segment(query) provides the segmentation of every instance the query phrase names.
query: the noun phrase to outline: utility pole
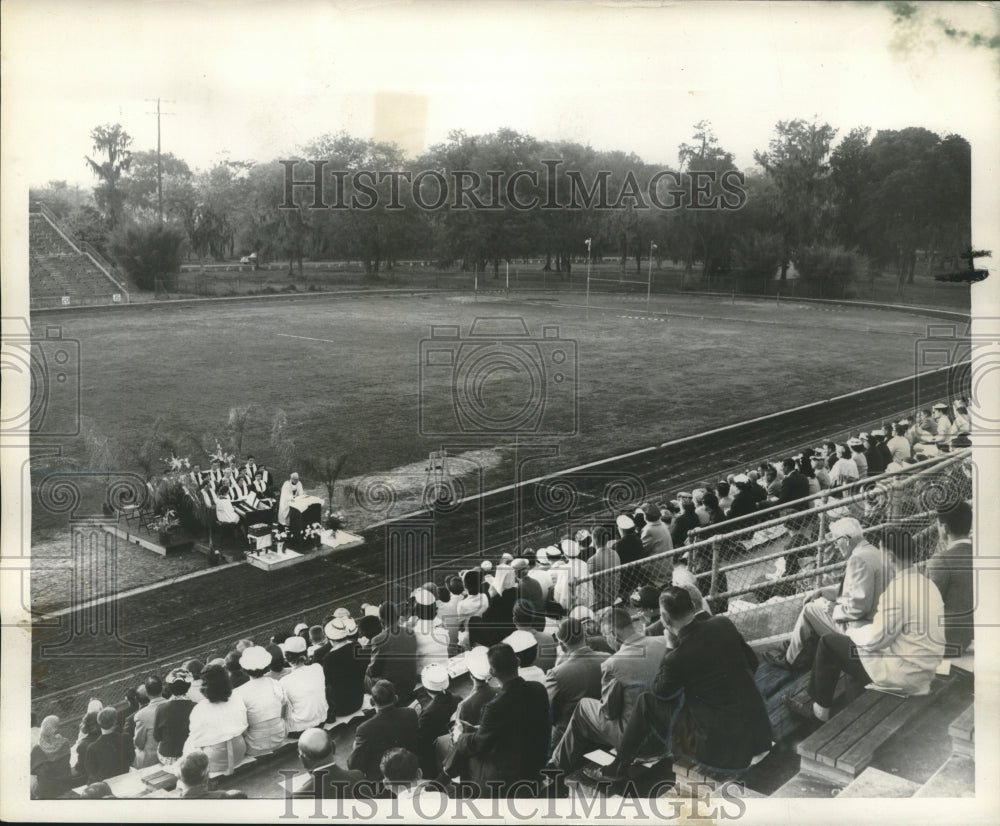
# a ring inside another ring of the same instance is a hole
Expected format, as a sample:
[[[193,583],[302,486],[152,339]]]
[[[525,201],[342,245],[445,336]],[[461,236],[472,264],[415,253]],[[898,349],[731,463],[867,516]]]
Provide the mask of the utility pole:
[[[161,142],[161,114],[165,114],[169,115],[175,113],[161,113],[161,99],[157,97],[156,102],[157,132],[157,174],[158,218],[158,224],[162,229],[163,223],[162,175]],[[147,99],[150,103],[153,99]]]

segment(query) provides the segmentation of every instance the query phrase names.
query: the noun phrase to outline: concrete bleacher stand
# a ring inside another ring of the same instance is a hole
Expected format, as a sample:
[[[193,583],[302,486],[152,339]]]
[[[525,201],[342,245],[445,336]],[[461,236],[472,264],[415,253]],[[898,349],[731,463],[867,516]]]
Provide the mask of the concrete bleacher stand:
[[[122,303],[129,303],[129,294],[122,276],[94,250],[84,243],[77,241],[61,227],[53,214],[42,204],[33,204],[29,216],[29,269],[30,303],[32,308]]]

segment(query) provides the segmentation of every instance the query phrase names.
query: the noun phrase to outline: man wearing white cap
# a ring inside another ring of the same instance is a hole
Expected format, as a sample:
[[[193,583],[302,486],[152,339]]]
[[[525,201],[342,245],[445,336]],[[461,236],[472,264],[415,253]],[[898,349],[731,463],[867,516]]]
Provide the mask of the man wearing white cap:
[[[563,566],[566,572],[557,582],[554,592],[554,600],[567,612],[577,605],[591,605],[593,601],[593,588],[590,582],[579,582],[582,578],[586,577],[588,571],[587,566],[579,557],[581,552],[580,544],[575,540],[566,538],[562,540],[560,544],[564,557]]]
[[[456,715],[457,719],[463,726],[463,731],[473,731],[479,724],[484,707],[497,695],[496,689],[489,684],[490,676],[490,668],[488,658],[488,649],[483,646],[478,646],[465,653],[464,660],[473,684],[472,690],[459,704]]]
[[[247,682],[235,689],[233,693],[243,701],[247,711],[248,728],[244,735],[247,755],[256,756],[272,752],[282,743],[286,735],[286,725],[282,715],[287,699],[281,682],[268,677],[273,656],[265,647],[253,646],[244,650],[240,656],[240,665],[250,678]]]
[[[435,750],[435,740],[449,731],[451,717],[458,707],[459,699],[449,691],[450,681],[446,666],[440,663],[432,663],[423,667],[421,674],[421,685],[426,695],[418,715],[418,735],[417,754],[424,776],[429,777],[437,777],[440,772]]]
[[[280,646],[291,669],[280,681],[280,686],[284,689],[287,700],[285,716],[286,726],[290,736],[296,736],[306,729],[321,726],[326,722],[328,711],[324,670],[320,664],[306,664],[306,642],[301,636],[291,636]]]
[[[535,555],[535,565],[528,575],[529,578],[533,579],[539,584],[542,595],[542,613],[546,610],[549,602],[552,598],[552,594],[554,583],[553,578],[549,572],[550,565],[548,553],[549,548],[545,547],[538,550]]]
[[[546,604],[542,588],[538,581],[530,576],[530,562],[525,557],[519,557],[512,560],[511,567],[515,575],[516,599],[520,602],[525,602],[529,604],[532,612],[543,614]]]
[[[331,648],[322,661],[328,710],[327,720],[331,722],[337,718],[353,714],[361,708],[364,698],[364,678],[369,659],[363,656],[358,639],[358,626],[352,617],[335,617],[326,624],[324,631]]]
[[[788,668],[803,670],[811,668],[815,641],[824,634],[830,632],[843,633],[870,623],[875,615],[879,599],[892,576],[892,563],[888,554],[868,542],[864,537],[860,523],[854,517],[844,517],[832,523],[827,537],[834,542],[840,555],[848,559],[841,585],[826,586],[808,594],[796,622],[786,649],[782,652],[768,652],[765,656],[768,662]]]
[[[546,679],[545,672],[535,662],[538,652],[538,644],[534,635],[526,630],[517,629],[502,641],[512,648],[519,662],[518,676],[526,681],[544,684]]]
[[[448,657],[448,631],[437,618],[437,601],[435,595],[422,586],[411,594],[414,614],[409,625],[416,639],[418,662],[418,667],[422,667],[432,662],[444,662]]]
[[[616,518],[616,523],[620,536],[615,546],[618,555],[622,566],[644,559],[647,555],[642,542],[635,528],[635,522],[630,516],[623,514]],[[633,565],[623,569],[620,575],[619,596],[626,598],[643,579],[642,565]]]

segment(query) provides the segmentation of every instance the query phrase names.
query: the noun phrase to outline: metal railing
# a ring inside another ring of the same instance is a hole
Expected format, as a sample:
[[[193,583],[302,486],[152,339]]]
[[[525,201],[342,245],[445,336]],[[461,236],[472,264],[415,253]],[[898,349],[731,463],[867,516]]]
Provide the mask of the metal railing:
[[[571,608],[581,603],[595,611],[617,602],[627,603],[634,590],[643,585],[693,584],[714,613],[726,613],[750,642],[782,637],[792,628],[802,600],[787,598],[826,584],[847,564],[826,535],[831,521],[849,515],[860,521],[865,534],[876,534],[888,528],[906,530],[914,539],[923,558],[933,552],[938,537],[934,529],[938,508],[972,498],[972,479],[966,471],[971,457],[970,448],[917,462],[904,468],[761,510],[745,519],[728,520],[708,528],[714,534],[661,553],[583,576],[570,584]],[[753,519],[753,523],[734,528],[730,524]]]

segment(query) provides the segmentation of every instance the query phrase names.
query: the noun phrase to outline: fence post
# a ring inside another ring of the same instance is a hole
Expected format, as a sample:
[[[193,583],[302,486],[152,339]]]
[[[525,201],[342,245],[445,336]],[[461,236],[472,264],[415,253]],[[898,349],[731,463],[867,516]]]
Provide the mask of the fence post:
[[[712,546],[712,571],[711,575],[709,597],[715,597],[718,592],[718,578],[720,563],[720,537],[713,537]]]

